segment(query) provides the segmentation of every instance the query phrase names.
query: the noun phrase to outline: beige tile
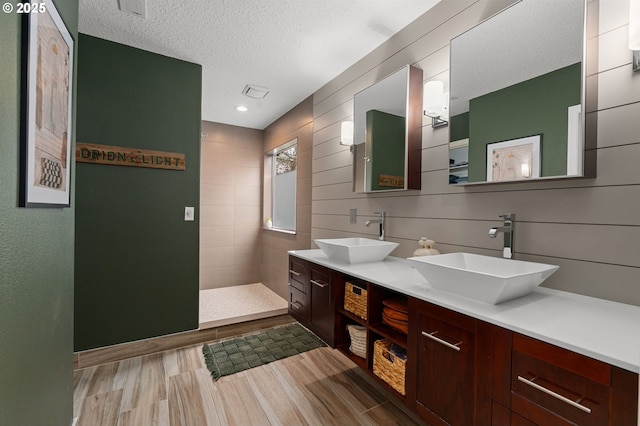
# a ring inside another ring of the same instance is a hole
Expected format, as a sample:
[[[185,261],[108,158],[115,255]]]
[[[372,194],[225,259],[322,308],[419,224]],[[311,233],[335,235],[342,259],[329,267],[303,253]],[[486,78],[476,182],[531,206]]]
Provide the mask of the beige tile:
[[[232,227],[228,226],[203,226],[201,222],[200,233],[200,248],[232,247],[234,243],[234,232]]]
[[[312,202],[311,203],[312,197],[312,190],[311,179],[299,179],[297,183],[296,194],[297,199],[296,200],[296,204],[299,206],[311,206]]]
[[[201,183],[225,185],[235,185],[233,164],[225,162],[216,162],[214,163],[206,163],[201,165]]]
[[[231,226],[234,222],[234,214],[235,210],[234,206],[201,206],[200,211],[201,215],[200,220],[200,226],[206,227],[217,226]]]
[[[232,285],[238,285],[256,282],[260,281],[262,277],[260,264],[258,260],[254,265],[234,265],[233,272],[233,278]]]
[[[309,233],[311,229],[311,205],[304,206],[298,205],[296,211],[296,229],[297,233]]]
[[[217,247],[215,248],[201,248],[200,253],[200,267],[206,269],[214,269],[228,267],[228,265],[233,264],[234,258],[233,251],[228,248],[230,247]]]
[[[235,150],[234,146],[225,143],[209,142],[205,142],[201,144],[201,160],[203,164],[208,163],[220,163],[225,162],[231,160],[231,164],[233,159]]]
[[[203,143],[222,143],[226,144],[233,145],[233,138],[237,127],[213,122],[206,121],[202,121],[201,127],[201,132],[207,135],[203,142]]]
[[[234,205],[240,208],[245,206],[258,207],[262,205],[262,186],[236,186],[234,192]]]
[[[256,225],[254,226],[234,226],[233,231],[233,243],[235,247],[244,246],[259,246],[261,243],[262,228]]]
[[[307,150],[309,151],[298,152],[298,165],[297,169],[298,173],[298,179],[307,179],[311,178],[312,172],[312,150]]]
[[[256,149],[262,149],[263,131],[259,130],[246,128],[242,127],[234,127],[233,132],[233,144],[235,148]]]
[[[235,215],[232,224],[236,226],[242,226],[240,227],[251,226],[260,226],[262,223],[262,209],[258,206],[245,206],[243,207],[239,207],[235,209]]]
[[[256,144],[256,147],[246,148],[238,148],[234,150],[233,157],[234,165],[237,167],[241,167],[262,168],[264,157],[261,145]]]
[[[200,202],[201,206],[234,206],[234,187],[230,185],[219,185],[215,184],[201,183],[200,188]]]
[[[261,187],[262,169],[259,167],[241,167],[239,166],[234,168],[234,175],[235,183],[236,187],[241,186],[246,186]]]
[[[225,287],[231,283],[233,279],[233,269],[231,265],[224,268],[212,268],[200,267],[200,284],[199,288],[202,290],[207,289]]]
[[[233,249],[233,261],[234,267],[243,266],[259,265],[261,257],[261,247],[258,245],[245,245],[241,246],[235,246]]]

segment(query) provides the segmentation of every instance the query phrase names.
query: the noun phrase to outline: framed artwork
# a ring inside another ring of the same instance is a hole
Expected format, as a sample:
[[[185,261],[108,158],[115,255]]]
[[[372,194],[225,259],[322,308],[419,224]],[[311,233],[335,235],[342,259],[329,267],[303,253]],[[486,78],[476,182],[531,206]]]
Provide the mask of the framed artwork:
[[[531,178],[536,178],[540,177],[540,150],[541,134],[527,137],[493,143],[487,145],[487,174],[486,179],[491,182],[525,180]]]
[[[74,41],[72,37],[51,0],[45,0],[38,3],[39,7],[24,15],[22,42],[21,139],[20,162],[20,190],[19,203],[21,207],[68,207],[70,203],[70,182],[71,154],[73,63]]]

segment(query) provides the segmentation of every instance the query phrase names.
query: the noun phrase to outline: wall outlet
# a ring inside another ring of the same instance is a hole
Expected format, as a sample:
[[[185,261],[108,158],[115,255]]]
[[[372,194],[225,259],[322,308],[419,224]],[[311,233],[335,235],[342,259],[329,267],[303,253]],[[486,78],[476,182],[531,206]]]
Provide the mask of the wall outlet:
[[[350,224],[355,224],[357,221],[357,209],[355,208],[350,208],[349,216],[350,218]]]
[[[194,221],[195,217],[195,214],[194,207],[185,207],[184,216],[184,221]]]

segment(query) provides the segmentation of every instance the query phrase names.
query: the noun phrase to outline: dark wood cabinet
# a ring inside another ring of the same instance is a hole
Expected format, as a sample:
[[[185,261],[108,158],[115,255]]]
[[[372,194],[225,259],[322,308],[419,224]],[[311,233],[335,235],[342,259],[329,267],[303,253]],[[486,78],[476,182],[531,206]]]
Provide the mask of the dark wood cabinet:
[[[572,425],[576,424],[588,426],[612,425],[637,425],[638,376],[632,373],[623,371],[603,362],[518,334],[514,334],[512,351],[511,398],[511,408],[514,413],[538,425]]]
[[[339,273],[332,270],[295,257],[290,255],[289,260],[289,314],[291,315],[308,328],[329,345],[333,347],[335,338],[335,306],[333,286],[333,276]]]
[[[332,294],[332,270],[310,263],[309,270],[310,277],[309,282],[310,295],[309,306],[309,328],[322,339],[330,345],[334,347],[334,323],[335,307],[333,303]]]
[[[307,296],[309,292],[309,263],[296,257],[290,256],[289,261],[289,314],[303,324],[308,323],[308,305]]]
[[[618,426],[637,426],[638,416],[638,374],[605,363],[454,311],[292,256],[289,261],[289,313],[331,346],[339,349],[430,425],[495,426],[599,425]],[[374,343],[382,338],[406,351],[405,387],[402,393],[374,373]],[[384,324],[382,312],[385,300],[404,297],[408,306],[408,334]],[[345,308],[345,286],[347,282],[358,287],[361,295],[366,293],[366,315],[358,315]],[[362,358],[350,352],[349,324],[366,328],[366,356]]]
[[[468,316],[425,302],[410,299],[410,310],[411,320],[415,322],[416,345],[415,386],[416,412],[431,425],[490,425],[491,411],[492,336],[495,327]]]

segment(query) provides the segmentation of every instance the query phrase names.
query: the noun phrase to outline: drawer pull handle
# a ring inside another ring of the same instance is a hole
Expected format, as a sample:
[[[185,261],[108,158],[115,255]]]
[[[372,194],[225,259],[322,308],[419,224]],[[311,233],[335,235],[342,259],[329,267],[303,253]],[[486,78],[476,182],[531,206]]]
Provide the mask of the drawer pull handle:
[[[328,286],[330,284],[326,283],[322,283],[315,280],[310,280],[310,282],[319,287],[324,288]]]
[[[300,310],[302,306],[299,302],[295,302],[291,304],[292,307],[297,310]]]
[[[294,275],[296,276],[300,276],[302,274],[292,269],[290,269],[289,272]]]
[[[572,400],[561,395],[534,382],[535,378],[530,380],[526,379],[521,376],[517,376],[517,379],[522,382],[542,392],[547,394],[568,404],[585,412],[590,414],[592,411],[591,409]]]
[[[439,332],[435,331],[431,333],[428,333],[422,330],[421,334],[426,337],[435,341],[441,344],[457,351],[460,351],[461,349],[458,345],[462,344],[462,342],[459,342],[455,344],[452,344],[441,339],[437,337],[435,337],[435,334]]]

